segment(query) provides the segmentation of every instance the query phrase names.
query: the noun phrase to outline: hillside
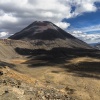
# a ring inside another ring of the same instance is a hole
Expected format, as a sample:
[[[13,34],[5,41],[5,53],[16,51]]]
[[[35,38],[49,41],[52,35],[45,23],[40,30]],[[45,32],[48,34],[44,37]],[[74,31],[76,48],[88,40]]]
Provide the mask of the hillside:
[[[99,100],[100,96],[100,51],[96,49],[93,48],[84,42],[74,37],[68,33],[58,27],[52,23],[47,21],[39,22],[36,21],[31,24],[22,30],[20,32],[16,33],[7,39],[0,39],[0,100],[54,100]]]
[[[37,43],[37,45],[49,45],[54,44],[54,47],[60,47],[75,48],[82,48],[87,49],[92,48],[84,42],[76,38],[70,34],[66,32],[52,23],[47,21],[42,21],[44,22],[38,21],[36,21],[34,22],[19,32],[14,34],[15,35],[10,36],[9,39],[20,40],[32,41]]]

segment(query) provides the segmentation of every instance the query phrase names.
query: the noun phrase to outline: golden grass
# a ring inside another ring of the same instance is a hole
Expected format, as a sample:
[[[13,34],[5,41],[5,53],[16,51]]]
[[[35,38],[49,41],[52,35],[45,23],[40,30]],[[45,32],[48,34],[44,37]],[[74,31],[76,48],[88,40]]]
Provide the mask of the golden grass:
[[[4,71],[3,72],[6,76],[7,77],[14,78],[12,79],[20,80],[20,81],[32,84],[34,84],[36,80],[37,79],[33,78],[30,76],[26,74],[22,74],[7,67],[5,68],[0,69],[0,70]]]
[[[11,63],[16,64],[20,64],[26,62],[28,60],[22,59],[13,59],[12,58]]]
[[[80,57],[72,59],[68,62],[71,64],[76,64],[84,62],[100,62],[100,59],[93,58],[89,57]]]
[[[68,67],[68,69],[71,64],[73,68],[74,67],[74,65],[80,64],[77,66],[81,68],[85,67],[87,68],[86,70],[87,72],[88,66],[90,66],[89,68],[96,67],[97,65],[93,64],[93,66],[91,66],[90,62],[98,62],[96,63],[100,62],[100,59],[93,58],[89,57],[79,57],[69,60],[68,64],[67,62],[58,66],[58,65],[47,66],[35,67],[28,67],[28,64],[39,63],[39,61],[36,61],[32,60],[28,61],[25,59],[14,59],[9,62],[15,64],[16,64],[16,68],[14,68],[20,72],[17,72],[11,69],[7,68],[6,70],[8,70],[7,77],[10,77],[18,80],[23,81],[27,83],[33,84],[37,81],[35,80],[40,80],[38,81],[42,84],[38,84],[39,86],[41,85],[45,86],[44,84],[47,82],[52,87],[56,86],[58,87],[62,86],[59,90],[63,92],[71,92],[67,89],[66,91],[65,89],[67,87],[69,87],[71,89],[76,90],[71,94],[70,95],[78,98],[80,98],[76,100],[100,100],[100,80],[96,78],[92,77],[85,76],[84,74],[85,72],[80,71],[80,75],[79,75],[73,71],[71,71],[71,72],[67,70],[67,66]],[[100,76],[94,73],[87,73],[89,72],[85,73],[88,75],[97,76],[99,77]],[[89,62],[89,65],[82,65],[80,63],[84,64],[85,63],[86,63]],[[83,72],[83,76],[81,78],[81,76]],[[62,67],[65,65],[66,65],[66,67]],[[25,74],[18,73],[21,72]]]

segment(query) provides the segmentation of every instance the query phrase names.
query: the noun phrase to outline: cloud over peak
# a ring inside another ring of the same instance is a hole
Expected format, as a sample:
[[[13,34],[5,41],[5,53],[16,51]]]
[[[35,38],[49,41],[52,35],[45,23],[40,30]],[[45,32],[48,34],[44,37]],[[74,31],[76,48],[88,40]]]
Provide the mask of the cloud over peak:
[[[100,2],[100,0],[0,0],[0,31],[5,32],[9,32],[9,34],[11,34],[21,30],[22,28],[26,27],[26,26],[34,21],[38,20],[40,21],[44,21],[44,20],[53,22],[54,23],[60,27],[65,29],[70,26],[70,23],[64,22],[61,21],[65,18],[67,19],[70,18],[75,17],[84,13],[85,12],[93,12],[97,10],[98,8],[93,4],[96,2]],[[76,9],[71,9],[74,7]]]

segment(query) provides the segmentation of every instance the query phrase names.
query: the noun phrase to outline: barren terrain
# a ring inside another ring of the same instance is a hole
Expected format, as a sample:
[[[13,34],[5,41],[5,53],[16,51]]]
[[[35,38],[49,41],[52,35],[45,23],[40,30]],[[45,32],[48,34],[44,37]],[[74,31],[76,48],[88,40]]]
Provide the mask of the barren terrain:
[[[46,21],[42,22],[38,21],[40,22],[34,22],[30,25],[21,31],[15,34],[7,39],[0,39],[0,100],[100,100],[100,51],[93,48],[84,42],[74,37],[68,33],[64,31],[52,23]]]
[[[12,95],[13,97],[8,100],[26,100],[25,98],[29,98],[27,100],[31,100],[30,98],[34,98],[32,99],[33,100],[36,98],[37,98],[37,100],[40,98],[44,100],[47,100],[47,98],[46,98],[40,94],[37,94],[41,96],[39,98],[32,95],[32,93],[26,94],[24,94],[26,86],[28,83],[29,88],[33,88],[33,90],[31,92],[35,89],[39,92],[41,88],[45,90],[46,89],[50,89],[48,90],[55,89],[53,90],[58,91],[62,92],[60,93],[61,95],[58,94],[59,97],[56,98],[56,97],[52,99],[56,99],[58,98],[61,100],[99,100],[100,96],[100,60],[99,58],[87,57],[78,57],[66,60],[65,61],[59,60],[59,63],[53,62],[48,63],[48,61],[42,60],[38,60],[25,57],[20,56],[22,57],[16,58],[6,59],[6,63],[4,62],[3,61],[4,66],[0,70],[3,71],[3,75],[0,76],[0,78],[7,80],[8,79],[13,79],[12,82],[15,80],[21,83],[22,83],[26,84],[24,88],[23,87],[22,89],[20,84],[16,86],[15,84],[12,88],[11,83],[9,83],[9,80],[5,88],[5,85],[3,85],[5,90],[8,88],[9,95],[8,94],[4,94],[9,96]],[[1,93],[1,98],[3,98],[2,96],[4,92],[3,90],[3,93]],[[17,92],[17,96],[15,96],[13,95]],[[62,97],[62,96],[66,95],[68,97]],[[18,86],[21,88],[19,90]],[[13,83],[16,84],[17,84],[17,82]],[[3,100],[7,100],[5,99],[0,99]],[[2,63],[1,61],[1,65],[2,67]],[[2,89],[0,89],[0,93],[1,91]],[[49,99],[52,97],[48,97]],[[2,85],[0,86],[3,88]],[[9,92],[9,91],[13,91],[11,92]],[[51,95],[51,93],[48,94]]]

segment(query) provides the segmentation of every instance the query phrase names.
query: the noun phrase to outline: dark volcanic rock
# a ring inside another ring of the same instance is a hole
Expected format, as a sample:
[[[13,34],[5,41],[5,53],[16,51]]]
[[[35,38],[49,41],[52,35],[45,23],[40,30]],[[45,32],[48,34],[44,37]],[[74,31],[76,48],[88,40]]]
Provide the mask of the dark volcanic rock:
[[[8,38],[13,39],[18,39],[16,40],[21,39],[31,39],[29,40],[35,39],[48,40],[61,39],[72,38],[76,38],[71,35],[67,33],[63,30],[58,27],[52,23],[47,21],[39,22],[41,21],[36,21],[34,22],[27,27],[25,28],[21,31],[17,33],[10,37]]]
[[[3,71],[0,71],[0,75],[3,75]]]
[[[55,47],[61,47],[74,48],[78,48],[91,49],[91,47],[89,45],[82,41],[76,38],[70,34],[66,32],[52,23],[47,21],[42,21],[44,22],[38,21],[36,21],[34,22],[19,32],[9,37],[10,39],[19,40],[33,41],[32,44],[39,47],[36,49],[40,49],[40,48],[45,46],[45,49],[48,49],[50,47],[51,49]],[[38,46],[42,45],[41,46],[41,47]]]
[[[14,79],[6,78],[5,79],[5,80],[0,79],[0,89],[1,87],[0,92],[0,100],[75,100],[75,98],[70,96],[70,95],[64,92],[62,92],[52,87],[53,88],[44,87],[40,87],[32,86],[29,84],[28,84],[21,82],[21,84],[19,84],[19,88],[17,85],[20,81]],[[6,86],[5,84],[6,81]]]

